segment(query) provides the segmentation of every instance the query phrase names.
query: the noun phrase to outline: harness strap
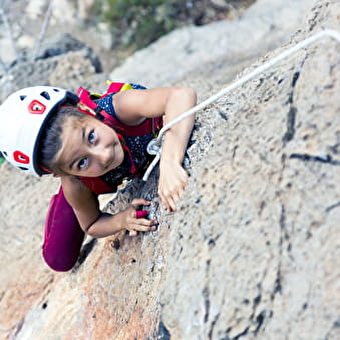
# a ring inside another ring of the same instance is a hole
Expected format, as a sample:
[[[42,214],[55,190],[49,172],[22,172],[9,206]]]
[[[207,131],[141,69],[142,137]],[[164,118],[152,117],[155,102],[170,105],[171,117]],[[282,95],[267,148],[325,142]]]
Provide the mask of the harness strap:
[[[95,112],[97,120],[98,119],[115,130],[121,143],[123,149],[130,159],[131,165],[130,173],[134,177],[138,176],[138,170],[134,162],[130,151],[125,142],[123,135],[130,137],[134,137],[146,135],[152,133],[156,134],[162,127],[163,123],[162,117],[152,118],[147,118],[140,124],[136,126],[128,126],[124,124],[119,120],[109,114],[93,100],[105,97],[111,94],[130,89],[133,87],[128,83],[123,83],[111,82],[106,92],[102,95],[96,95],[92,94],[87,90],[82,87],[78,88],[77,94],[79,101]],[[108,185],[99,177],[80,177],[81,181],[92,191],[97,195],[105,193],[115,192],[117,189],[117,185],[114,189]],[[86,114],[90,114],[88,111],[79,110]]]
[[[140,124],[136,126],[128,126],[124,124],[116,118],[110,115],[103,109],[93,100],[90,92],[84,88],[80,87],[77,92],[78,97],[80,98],[80,102],[82,102],[96,113],[96,117],[101,121],[114,129],[119,133],[131,137],[135,137],[145,135],[151,133],[155,133],[161,129],[163,121],[161,117],[152,118],[146,119]],[[130,84],[118,83],[111,83],[109,87],[107,92],[101,97],[104,97],[110,94],[129,89],[131,86]],[[119,89],[118,91],[111,92],[112,90],[116,90]]]

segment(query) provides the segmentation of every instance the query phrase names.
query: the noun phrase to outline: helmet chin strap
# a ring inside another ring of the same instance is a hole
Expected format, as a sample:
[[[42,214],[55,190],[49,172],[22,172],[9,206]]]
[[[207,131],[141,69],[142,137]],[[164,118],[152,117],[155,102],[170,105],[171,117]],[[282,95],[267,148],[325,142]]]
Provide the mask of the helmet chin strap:
[[[85,114],[91,117],[97,118],[98,120],[97,114],[90,108],[83,104],[82,103],[80,107],[78,104],[75,108],[80,112]],[[84,107],[81,107],[82,106]]]
[[[56,174],[58,173],[52,171],[41,165],[39,165],[39,168],[47,174],[53,174],[55,176],[60,176],[60,174]]]

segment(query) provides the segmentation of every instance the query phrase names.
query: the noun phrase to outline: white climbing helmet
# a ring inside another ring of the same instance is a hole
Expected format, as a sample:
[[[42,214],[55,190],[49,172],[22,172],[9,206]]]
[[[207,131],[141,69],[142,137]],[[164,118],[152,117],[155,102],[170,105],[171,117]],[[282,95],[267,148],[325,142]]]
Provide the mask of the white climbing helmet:
[[[39,176],[45,173],[37,164],[37,148],[40,136],[45,123],[47,122],[47,118],[62,104],[66,102],[74,104],[78,102],[78,97],[74,94],[66,90],[59,88],[47,86],[35,86],[22,89],[10,95],[0,107],[0,150],[5,158],[13,165],[27,173],[33,174]]]

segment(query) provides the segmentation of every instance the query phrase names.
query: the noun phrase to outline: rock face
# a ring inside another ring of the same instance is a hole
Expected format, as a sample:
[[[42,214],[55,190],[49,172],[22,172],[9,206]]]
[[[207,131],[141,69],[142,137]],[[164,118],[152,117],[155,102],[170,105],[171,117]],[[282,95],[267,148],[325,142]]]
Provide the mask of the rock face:
[[[209,118],[214,117],[217,130],[211,136],[212,144],[202,161],[193,167],[192,180],[179,212],[176,216],[170,232],[165,289],[161,301],[163,305],[162,317],[169,332],[176,339],[336,339],[340,338],[339,317],[339,271],[336,264],[339,254],[340,189],[339,154],[340,108],[338,98],[340,72],[339,43],[326,39],[315,46],[308,48],[217,103],[210,111]],[[306,30],[299,32],[294,41],[318,31],[320,26],[339,27],[339,3],[326,2],[321,8],[317,6]]]
[[[338,225],[340,218],[340,107],[338,97],[340,89],[340,45],[328,37],[292,56],[199,113],[188,154],[191,162],[188,166],[191,176],[189,186],[175,215],[167,215],[160,206],[156,195],[157,173],[153,174],[148,182],[134,181],[118,194],[105,208],[113,213],[125,206],[132,197],[142,196],[153,201],[150,213],[160,221],[158,231],[132,238],[124,234],[99,240],[89,240],[77,267],[70,273],[53,273],[42,264],[37,248],[48,198],[58,185],[56,181],[48,182],[28,179],[7,166],[1,167],[1,234],[5,236],[1,248],[4,260],[0,294],[1,336],[5,339],[173,339],[221,339],[336,339],[340,338],[340,271],[337,265],[340,249]],[[339,29],[340,1],[323,1],[316,3],[290,42],[260,59],[240,75],[246,74],[273,56],[324,28]],[[197,89],[202,98],[223,79],[223,71],[220,58],[196,74],[191,73],[178,80],[178,84],[190,79],[192,84],[204,84]],[[17,179],[15,200],[9,200],[13,179]],[[210,71],[211,80],[205,76]],[[27,229],[32,231],[27,238]]]
[[[179,212],[173,221],[170,234],[165,288],[161,301],[163,305],[162,315],[165,325],[174,339],[336,339],[340,337],[339,318],[340,271],[336,268],[339,252],[340,190],[339,153],[340,109],[337,93],[340,88],[340,45],[333,40],[325,40],[304,50],[223,99],[207,112],[209,119],[214,119],[216,128],[211,136],[211,146],[201,161],[193,167],[192,180]],[[297,41],[319,31],[321,27],[339,28],[340,2],[317,2],[307,26],[294,37],[293,41]]]
[[[206,26],[193,26],[179,31],[175,31],[160,39],[149,47],[138,52],[126,60],[122,66],[116,68],[111,74],[112,79],[143,79],[147,86],[163,86],[174,83],[191,71],[196,74],[199,69],[205,69],[211,63],[216,63],[217,58],[223,60],[223,68],[228,68],[234,71],[241,70],[244,66],[244,60],[249,66],[249,61],[278,46],[286,39],[288,32],[294,33],[297,25],[296,14],[309,10],[313,2],[309,0],[289,0],[284,2],[280,0],[262,0],[248,9],[243,16],[234,21],[222,21]],[[223,85],[230,79],[224,79]]]
[[[0,97],[2,101],[12,92],[24,87],[36,85],[46,85],[57,86],[70,89],[76,91],[80,84],[84,82],[84,77],[86,80],[83,86],[96,86],[96,80],[101,83],[109,78],[102,73],[102,69],[100,61],[98,57],[89,46],[67,34],[56,34],[43,44],[34,62],[28,60],[16,63],[1,77],[1,82]]]

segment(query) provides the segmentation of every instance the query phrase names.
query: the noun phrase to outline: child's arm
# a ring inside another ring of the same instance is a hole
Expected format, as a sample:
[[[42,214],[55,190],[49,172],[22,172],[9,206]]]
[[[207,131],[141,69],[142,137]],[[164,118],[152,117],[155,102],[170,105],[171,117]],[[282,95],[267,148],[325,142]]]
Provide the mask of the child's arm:
[[[147,90],[130,90],[119,93],[113,97],[113,104],[118,117],[125,123],[131,125],[139,124],[146,117],[155,117],[163,115],[165,123],[170,122],[181,114],[193,107],[196,103],[196,94],[194,90],[182,87],[171,87],[167,88],[159,88]],[[162,202],[169,211],[174,211],[176,207],[175,203],[182,195],[187,183],[187,173],[182,167],[182,163],[187,145],[194,123],[194,116],[192,115],[175,125],[167,131],[164,142],[160,164],[160,175],[158,192],[161,198]]]
[[[81,227],[86,233],[94,237],[106,237],[122,230],[128,230],[131,236],[137,235],[137,231],[151,231],[156,229],[155,225],[157,221],[141,218],[137,218],[136,213],[136,209],[141,205],[147,205],[151,203],[143,199],[134,199],[126,209],[114,215],[102,213],[99,208],[99,203],[96,195],[77,178],[72,176],[62,176],[61,181],[64,193],[66,198],[74,210]]]

